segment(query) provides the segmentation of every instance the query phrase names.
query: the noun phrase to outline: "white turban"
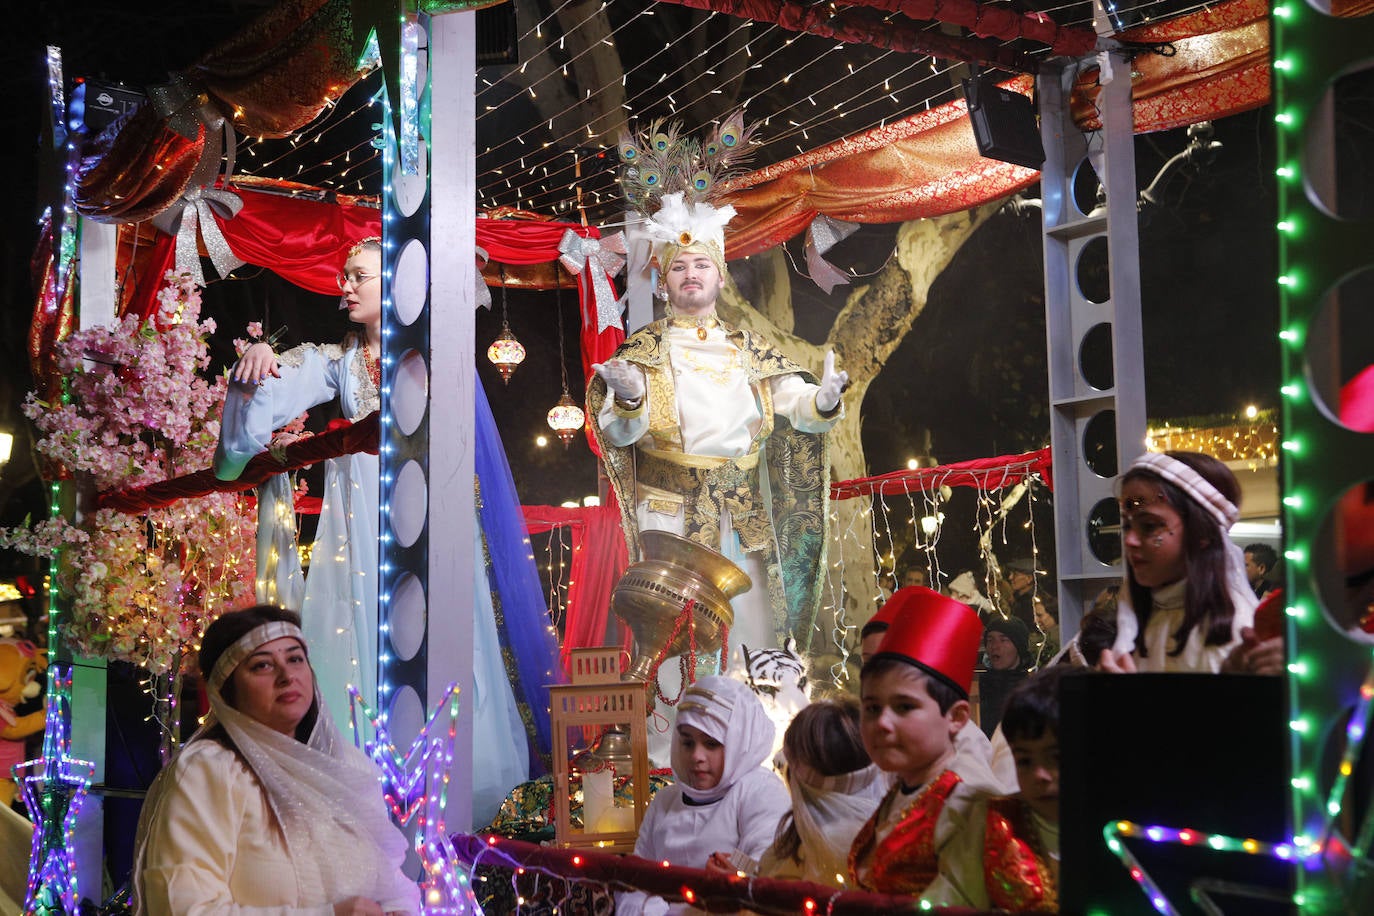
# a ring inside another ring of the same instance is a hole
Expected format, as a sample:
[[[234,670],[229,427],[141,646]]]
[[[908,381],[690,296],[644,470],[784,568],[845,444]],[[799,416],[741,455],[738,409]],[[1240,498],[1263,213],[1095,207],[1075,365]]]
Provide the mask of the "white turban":
[[[675,778],[694,801],[710,803],[722,798],[734,783],[761,766],[772,755],[775,727],[757,696],[745,683],[723,676],[708,676],[698,680],[687,689],[678,709],[677,724],[694,727],[724,746],[724,761],[721,779],[711,790],[689,789],[690,766],[679,741],[674,741],[671,758]]]

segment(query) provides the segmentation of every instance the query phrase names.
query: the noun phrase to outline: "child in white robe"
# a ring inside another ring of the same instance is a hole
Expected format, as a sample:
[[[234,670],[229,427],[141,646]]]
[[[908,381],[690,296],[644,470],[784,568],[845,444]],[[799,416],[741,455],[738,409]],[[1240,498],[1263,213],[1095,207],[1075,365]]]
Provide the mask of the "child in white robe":
[[[788,793],[778,776],[764,766],[773,749],[774,726],[758,698],[744,683],[722,676],[703,677],[687,689],[678,710],[672,760],[675,783],[656,793],[643,820],[634,852],[639,857],[681,866],[733,873],[747,860],[757,861],[769,846],[782,816],[791,808]],[[685,903],[672,904],[639,891],[617,895],[617,915],[628,916],[699,912]]]
[[[845,887],[850,847],[856,835],[892,785],[887,775],[872,762],[861,741],[859,703],[851,698],[813,703],[800,711],[789,725],[782,744],[793,811],[780,822],[777,836],[760,863],[759,874],[769,878],[806,880],[841,888]]]

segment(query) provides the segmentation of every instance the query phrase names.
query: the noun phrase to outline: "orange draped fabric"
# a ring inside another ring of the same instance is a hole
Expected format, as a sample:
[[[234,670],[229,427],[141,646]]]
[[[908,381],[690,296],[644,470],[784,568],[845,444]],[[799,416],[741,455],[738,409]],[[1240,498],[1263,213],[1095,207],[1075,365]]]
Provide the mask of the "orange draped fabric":
[[[239,135],[284,138],[314,120],[326,105],[338,99],[360,76],[353,51],[353,19],[349,0],[287,0],[272,6],[241,32],[231,36],[195,64],[172,77],[188,95],[183,115],[191,115],[193,109],[223,116]],[[83,145],[81,164],[76,177],[75,204],[81,215],[103,222],[137,222],[158,214],[182,196],[205,147],[205,129],[195,120],[196,139],[188,139],[175,132],[153,103],[146,102]]]
[[[963,100],[956,100],[756,171],[734,182],[727,198],[739,211],[726,244],[730,259],[756,254],[801,232],[818,213],[851,222],[893,222],[953,213],[996,200],[1037,181],[1038,172],[983,158],[977,152]],[[1115,37],[1137,43],[1173,42],[1173,57],[1144,53],[1134,60],[1135,130],[1140,133],[1169,129],[1258,107],[1269,101],[1269,7],[1266,0],[1230,0],[1187,16],[1126,31]],[[1075,121],[1084,131],[1100,128],[1095,101],[1099,89],[1097,69],[1084,70],[1071,101]],[[1359,16],[1374,10],[1374,0],[1344,0],[1333,5],[1337,16]],[[1025,94],[1032,90],[1028,77],[1004,84]]]
[[[961,99],[826,146],[743,177],[736,182],[725,199],[738,210],[727,239],[727,256],[733,259],[759,253],[803,231],[819,213],[849,222],[874,223],[902,221],[962,211],[1005,196],[1038,181],[1038,171],[980,157],[967,116],[966,103]],[[1019,77],[1003,85],[1028,95],[1032,87],[1031,77]]]
[[[1143,54],[1135,58],[1133,88],[1135,130],[1139,133],[1171,129],[1204,120],[1241,112],[1265,104],[1269,97],[1269,6],[1266,0],[1235,0],[1168,22],[1131,29],[1116,36],[1125,41],[1144,43],[1171,42],[1174,55]],[[1082,71],[1071,102],[1075,123],[1086,131],[1102,127],[1095,100],[1100,92],[1096,67]]]
[[[1135,60],[1134,113],[1137,133],[1170,129],[1255,108],[1269,102],[1269,0],[1232,0],[1226,3],[1167,22],[1138,27],[1116,36],[1126,41],[1142,43],[1172,42],[1176,53],[1172,57],[1145,54]],[[1076,123],[1086,131],[1100,127],[1094,103],[1098,90],[1094,70],[1086,72],[1075,93],[1073,110]],[[1333,0],[1332,11],[1335,17],[1356,17],[1374,13],[1374,0]]]
[[[285,138],[314,120],[326,105],[342,96],[358,79],[352,0],[285,0],[272,5],[252,23],[203,56],[198,63],[182,72],[196,84],[202,87],[222,114],[232,119],[238,132],[266,138]]]

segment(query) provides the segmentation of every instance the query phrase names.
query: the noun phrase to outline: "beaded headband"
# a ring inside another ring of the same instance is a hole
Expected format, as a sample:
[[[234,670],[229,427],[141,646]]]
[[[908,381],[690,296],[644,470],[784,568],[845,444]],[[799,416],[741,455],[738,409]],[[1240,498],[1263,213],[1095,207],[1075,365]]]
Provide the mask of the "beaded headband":
[[[232,644],[217,660],[209,676],[207,689],[216,693],[237,667],[258,648],[279,638],[291,637],[300,642],[302,649],[305,650],[305,640],[299,627],[287,621],[269,621],[251,629]]]
[[[1227,498],[1191,466],[1166,454],[1147,452],[1136,459],[1131,466],[1131,470],[1141,469],[1149,471],[1177,486],[1209,513],[1226,532],[1239,520],[1240,509]]]

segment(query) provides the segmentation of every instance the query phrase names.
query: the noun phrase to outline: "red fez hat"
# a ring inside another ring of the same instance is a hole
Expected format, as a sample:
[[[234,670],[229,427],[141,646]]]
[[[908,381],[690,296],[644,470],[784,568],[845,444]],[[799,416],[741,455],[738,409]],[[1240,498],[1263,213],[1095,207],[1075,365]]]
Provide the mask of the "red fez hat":
[[[924,590],[917,587],[904,587],[896,591],[873,615],[861,628],[861,639],[875,632],[885,632],[900,613],[902,613],[910,601],[914,592]]]
[[[983,626],[977,613],[967,605],[925,587],[913,586],[898,590],[884,607],[901,602],[892,612],[892,620],[873,658],[888,656],[913,664],[959,691],[966,697],[970,692],[982,638]]]
[[[1367,481],[1351,487],[1338,502],[1341,526],[1339,547],[1342,566],[1346,575],[1358,574],[1374,566],[1374,486]],[[1362,432],[1374,432],[1374,366],[1370,366],[1360,372],[1342,386],[1340,393],[1340,422],[1348,428]]]

